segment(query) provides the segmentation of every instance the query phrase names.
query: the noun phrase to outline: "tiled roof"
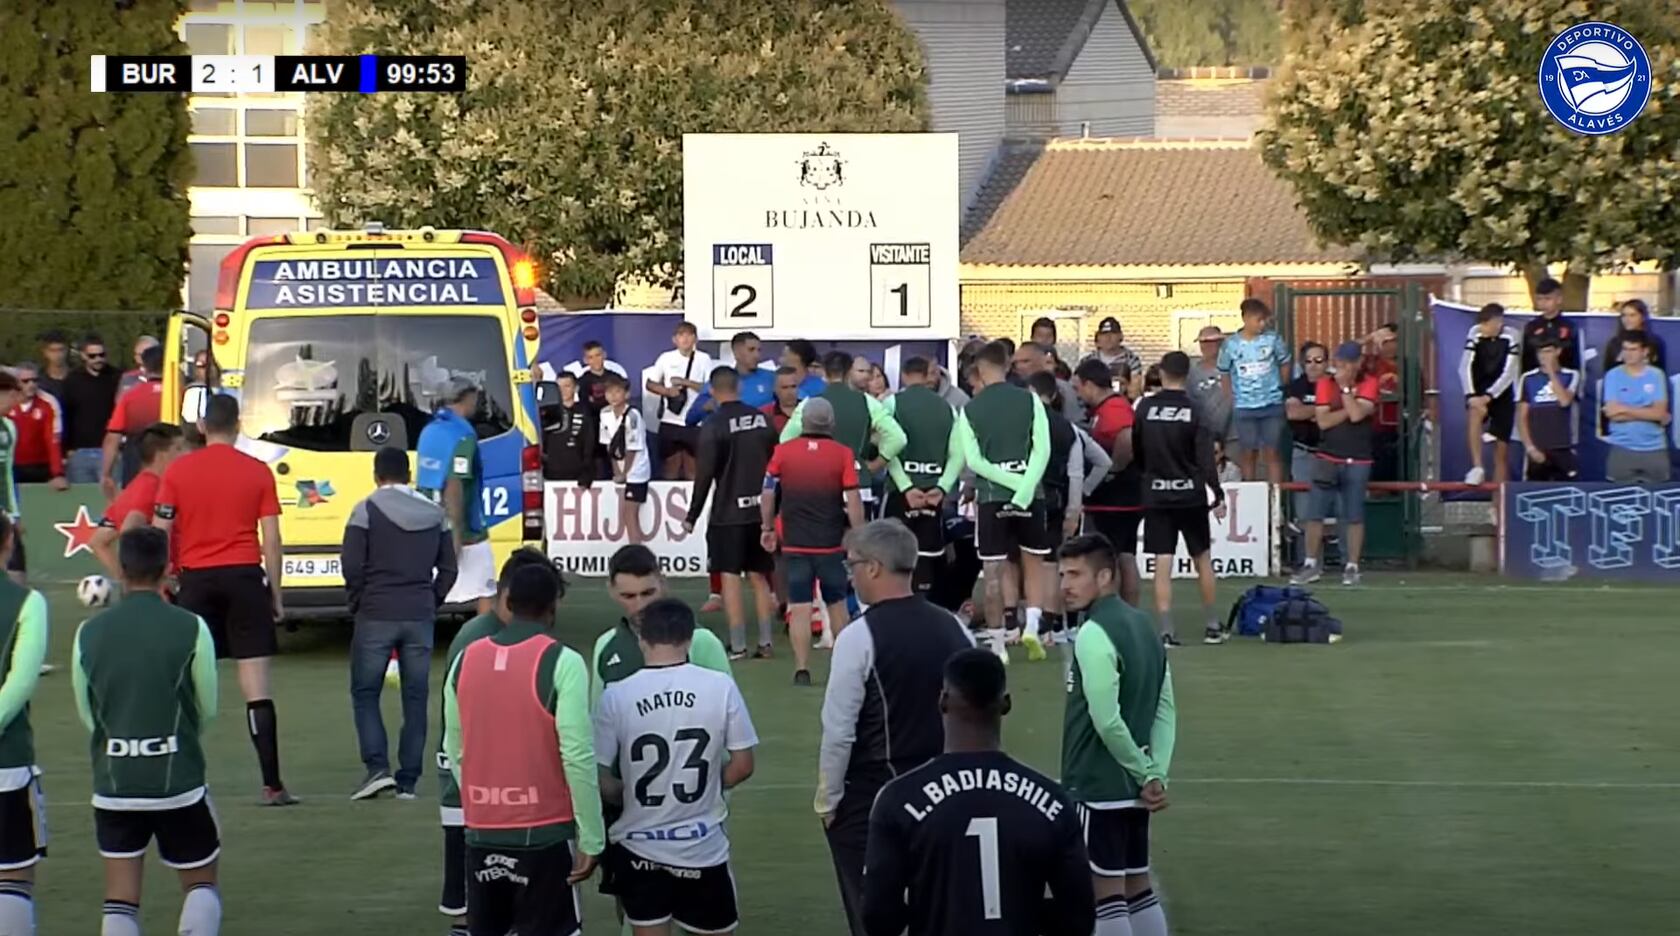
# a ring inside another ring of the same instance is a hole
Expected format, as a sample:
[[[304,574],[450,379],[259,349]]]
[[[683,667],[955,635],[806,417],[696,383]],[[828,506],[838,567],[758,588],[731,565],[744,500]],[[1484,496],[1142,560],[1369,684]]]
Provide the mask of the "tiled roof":
[[[1320,247],[1296,206],[1294,192],[1262,163],[1258,151],[1245,141],[1151,140],[1055,140],[1041,147],[1006,150],[982,191],[965,234],[962,262],[994,265],[1117,266],[1220,265],[1355,262],[1359,255],[1352,247]]]
[[[1006,0],[1006,74],[1010,80],[1035,80],[1057,82],[1065,75],[1084,46],[1099,18],[1106,13],[1122,15],[1153,68],[1153,58],[1140,29],[1122,0]]]

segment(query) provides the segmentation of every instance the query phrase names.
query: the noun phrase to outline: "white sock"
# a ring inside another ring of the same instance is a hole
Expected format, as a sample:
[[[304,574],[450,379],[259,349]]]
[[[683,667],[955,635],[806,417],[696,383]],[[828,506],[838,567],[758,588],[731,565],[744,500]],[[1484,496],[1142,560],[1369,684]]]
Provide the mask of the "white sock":
[[[1153,890],[1147,890],[1129,900],[1129,910],[1133,933],[1137,936],[1168,936],[1167,922],[1158,897]]]
[[[104,906],[100,936],[140,936],[141,932],[138,915],[138,905],[120,901],[106,900]]]
[[[190,889],[184,897],[179,921],[179,936],[217,936],[222,915],[222,906],[217,888],[211,884],[199,884]]]
[[[1303,568],[1316,568],[1318,564],[1318,560],[1314,558],[1309,557],[1303,560]]]
[[[34,907],[32,897],[32,883],[24,881],[0,881],[0,936],[33,936],[35,929]]]
[[[1093,936],[1134,936],[1134,930],[1131,924],[1127,900],[1123,896],[1116,895],[1099,899],[1096,905],[1096,923]]]
[[[1025,634],[1036,636],[1040,633],[1040,628],[1043,612],[1042,608],[1029,606],[1026,610],[1025,615]]]

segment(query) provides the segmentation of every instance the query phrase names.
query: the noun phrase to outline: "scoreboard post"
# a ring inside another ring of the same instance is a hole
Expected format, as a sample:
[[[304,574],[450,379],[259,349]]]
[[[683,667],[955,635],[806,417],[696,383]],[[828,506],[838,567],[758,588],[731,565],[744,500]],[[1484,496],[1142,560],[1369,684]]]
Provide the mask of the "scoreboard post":
[[[685,314],[704,340],[723,340],[744,329],[779,340],[955,339],[959,330],[957,267],[960,211],[956,133],[836,134],[688,134],[683,137]]]

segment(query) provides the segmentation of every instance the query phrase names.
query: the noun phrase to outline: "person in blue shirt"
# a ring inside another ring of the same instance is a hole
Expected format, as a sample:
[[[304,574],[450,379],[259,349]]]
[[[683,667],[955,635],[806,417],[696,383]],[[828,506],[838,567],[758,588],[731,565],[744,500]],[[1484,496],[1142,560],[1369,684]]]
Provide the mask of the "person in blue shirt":
[[[821,395],[826,388],[826,381],[818,352],[810,341],[803,339],[792,339],[784,345],[780,358],[781,365],[794,368],[803,376],[799,386],[798,399],[802,401],[813,396]]]
[[[1606,480],[1619,483],[1655,484],[1670,481],[1671,472],[1666,426],[1671,419],[1668,380],[1661,370],[1646,363],[1651,343],[1643,330],[1622,332],[1622,364],[1605,374],[1601,396],[1603,416],[1609,427],[1607,437],[1610,448],[1606,461]]]
[[[775,378],[774,371],[760,368],[761,346],[759,337],[754,332],[744,331],[733,335],[730,345],[735,367],[740,377],[739,388],[740,402],[757,409],[773,403]],[[715,405],[708,384],[696,398],[685,419],[689,426],[699,426],[713,412]]]
[[[1240,304],[1243,327],[1225,340],[1216,363],[1228,383],[1234,403],[1233,428],[1240,444],[1239,458],[1244,478],[1256,479],[1259,456],[1264,457],[1269,482],[1277,483],[1283,480],[1279,447],[1286,422],[1283,392],[1292,358],[1288,346],[1276,332],[1269,330],[1271,315],[1266,303],[1250,297]]]
[[[421,432],[415,449],[418,466],[415,482],[417,491],[442,506],[448,519],[457,558],[458,576],[444,603],[476,602],[478,614],[489,613],[496,591],[496,571],[482,507],[484,474],[476,430],[471,420],[478,411],[480,390],[468,377],[456,376],[447,381],[441,396],[442,406]]]

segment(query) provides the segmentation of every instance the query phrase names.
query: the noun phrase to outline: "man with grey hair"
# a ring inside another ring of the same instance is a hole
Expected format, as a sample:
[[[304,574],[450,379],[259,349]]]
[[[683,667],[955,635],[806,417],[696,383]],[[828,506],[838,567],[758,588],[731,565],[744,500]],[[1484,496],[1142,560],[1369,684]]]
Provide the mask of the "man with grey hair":
[[[7,412],[0,412],[0,418],[10,418],[14,435],[13,480],[17,483],[50,483],[55,490],[66,490],[68,486],[61,447],[62,417],[59,401],[40,388],[39,372],[35,363],[24,361],[9,369],[21,386],[17,403]]]
[[[1192,361],[1187,388],[1216,440],[1220,440],[1229,459],[1236,461],[1241,451],[1240,441],[1237,437],[1233,418],[1234,402],[1231,389],[1218,366],[1219,355],[1227,337],[1217,325],[1207,325],[1199,331],[1197,353],[1191,355]]]
[[[818,787],[814,806],[826,830],[851,934],[862,936],[863,875],[870,813],[878,791],[889,781],[942,753],[945,735],[939,705],[945,663],[954,653],[973,646],[973,638],[953,615],[917,596],[911,583],[919,552],[916,537],[898,520],[877,520],[853,530],[846,539],[845,562],[865,611],[837,636],[823,705]]]
[[[458,571],[456,583],[444,600],[446,604],[476,602],[478,615],[490,612],[496,593],[496,568],[488,537],[489,523],[483,513],[483,469],[474,421],[479,411],[480,391],[473,379],[458,374],[446,380],[436,400],[440,406],[431,422],[421,431],[416,448],[417,472],[414,486],[422,494],[442,506],[452,532]]]

